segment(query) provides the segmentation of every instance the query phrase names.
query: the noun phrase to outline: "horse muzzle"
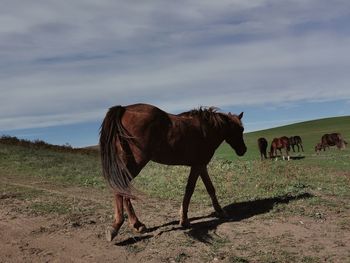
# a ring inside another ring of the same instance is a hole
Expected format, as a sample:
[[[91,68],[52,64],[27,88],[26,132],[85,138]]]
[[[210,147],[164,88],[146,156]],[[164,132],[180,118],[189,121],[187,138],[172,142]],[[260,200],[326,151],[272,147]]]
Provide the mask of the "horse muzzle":
[[[236,154],[239,156],[243,156],[246,152],[247,151],[247,147],[245,146],[241,148],[236,150]]]

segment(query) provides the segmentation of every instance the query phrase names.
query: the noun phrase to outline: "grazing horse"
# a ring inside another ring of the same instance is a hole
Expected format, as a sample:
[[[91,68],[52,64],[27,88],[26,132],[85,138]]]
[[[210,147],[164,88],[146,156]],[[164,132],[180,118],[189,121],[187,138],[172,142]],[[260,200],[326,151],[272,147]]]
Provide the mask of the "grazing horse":
[[[289,143],[293,150],[293,152],[295,152],[295,148],[293,147],[297,146],[298,148],[298,152],[300,152],[300,146],[302,150],[303,153],[304,151],[302,143],[302,140],[300,136],[292,136],[290,137],[289,138]]]
[[[286,157],[289,162],[290,158],[289,153],[290,148],[289,141],[288,137],[284,136],[279,138],[274,138],[272,142],[271,143],[270,150],[269,155],[270,153],[270,158],[275,158],[276,162],[277,160],[277,151],[278,149],[284,161]],[[283,148],[285,151],[285,155],[281,153]]]
[[[136,198],[130,181],[136,177],[145,165],[150,161],[168,165],[183,165],[191,167],[180,211],[180,225],[187,228],[190,224],[187,214],[190,200],[198,178],[200,176],[209,194],[216,213],[219,217],[225,216],[225,212],[220,206],[215,193],[215,189],[208,174],[207,166],[219,145],[225,140],[235,151],[238,156],[244,155],[247,149],[243,139],[243,133],[244,129],[241,120],[243,116],[243,112],[239,115],[219,113],[216,108],[201,108],[177,115],[169,114],[154,106],[146,104],[136,104],[127,106],[116,106],[109,109],[102,123],[100,133],[100,146],[103,175],[113,190],[115,206],[115,220],[112,226],[106,232],[107,240],[111,241],[117,234],[124,221],[123,208],[126,209],[130,226],[135,230],[140,232],[146,229],[144,224],[140,222],[135,213],[130,200]]]
[[[267,159],[267,149],[268,143],[266,139],[262,137],[257,140],[260,153],[261,159],[261,160],[266,159]]]
[[[322,143],[317,143],[315,147],[315,152],[318,154],[322,149],[325,150],[325,149]]]
[[[324,152],[327,147],[329,149],[330,146],[335,146],[339,149],[342,149],[346,147],[347,142],[345,141],[340,133],[333,133],[329,134],[324,134],[321,138],[321,142]]]

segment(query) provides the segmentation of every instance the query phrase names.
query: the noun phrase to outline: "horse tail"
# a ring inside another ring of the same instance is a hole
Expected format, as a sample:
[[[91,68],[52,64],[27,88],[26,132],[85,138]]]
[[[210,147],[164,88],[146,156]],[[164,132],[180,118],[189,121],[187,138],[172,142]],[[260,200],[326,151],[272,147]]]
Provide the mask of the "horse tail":
[[[121,118],[125,111],[125,108],[121,106],[116,106],[109,109],[101,125],[100,132],[100,138],[99,142],[100,146],[100,151],[102,166],[102,173],[108,184],[117,193],[128,197],[135,198],[131,193],[131,187],[130,183],[133,178],[125,163],[117,152],[117,140],[122,145],[127,142],[130,137],[129,133],[126,131],[121,122]]]

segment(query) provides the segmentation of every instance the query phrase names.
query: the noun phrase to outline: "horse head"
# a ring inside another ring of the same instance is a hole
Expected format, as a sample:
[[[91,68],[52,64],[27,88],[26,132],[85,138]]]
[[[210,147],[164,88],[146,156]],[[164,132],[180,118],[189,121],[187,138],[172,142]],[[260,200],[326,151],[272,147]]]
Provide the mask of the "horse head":
[[[241,120],[243,116],[243,111],[242,113],[238,115],[239,116],[230,113],[227,115],[228,117],[226,136],[225,140],[235,151],[237,155],[242,156],[244,155],[247,149],[243,138],[243,134],[244,128]]]

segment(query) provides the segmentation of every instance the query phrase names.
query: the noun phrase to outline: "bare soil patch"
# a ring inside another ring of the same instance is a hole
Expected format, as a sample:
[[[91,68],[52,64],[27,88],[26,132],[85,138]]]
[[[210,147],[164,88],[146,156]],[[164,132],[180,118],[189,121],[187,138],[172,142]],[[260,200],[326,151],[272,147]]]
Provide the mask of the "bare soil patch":
[[[178,226],[178,211],[180,204],[173,201],[148,198],[135,203],[135,209],[141,219],[149,228],[144,234],[136,234],[130,231],[126,222],[116,239],[110,243],[105,241],[104,230],[112,221],[113,210],[109,193],[95,189],[74,187],[61,187],[29,178],[25,181],[1,174],[0,193],[0,262],[350,262],[350,214],[348,209],[329,209],[321,204],[319,209],[310,217],[310,213],[303,215],[287,212],[296,202],[301,208],[306,200],[313,198],[312,194],[261,199],[239,203],[223,204],[230,217],[226,219],[219,219],[214,216],[211,207],[193,203],[190,208],[192,227],[186,230]],[[283,206],[283,212],[279,212],[275,207]]]

